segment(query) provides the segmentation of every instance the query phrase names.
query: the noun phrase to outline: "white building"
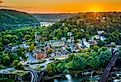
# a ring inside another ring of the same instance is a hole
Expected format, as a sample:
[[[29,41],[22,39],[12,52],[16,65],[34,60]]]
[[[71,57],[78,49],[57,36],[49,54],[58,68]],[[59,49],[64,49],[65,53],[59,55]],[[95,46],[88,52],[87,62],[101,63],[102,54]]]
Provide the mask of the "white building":
[[[105,32],[103,31],[98,31],[96,32],[100,35]]]
[[[57,40],[49,40],[51,41],[47,41],[46,44],[51,45],[53,47],[60,47],[65,45],[65,42],[60,40],[55,41]]]

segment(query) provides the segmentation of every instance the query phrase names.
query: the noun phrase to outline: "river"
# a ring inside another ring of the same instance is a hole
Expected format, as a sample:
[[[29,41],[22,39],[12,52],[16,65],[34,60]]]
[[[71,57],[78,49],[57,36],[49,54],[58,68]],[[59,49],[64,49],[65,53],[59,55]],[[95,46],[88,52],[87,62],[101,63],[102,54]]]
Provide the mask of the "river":
[[[100,75],[97,74],[96,75],[91,74],[86,76],[77,76],[77,75],[74,76],[74,75],[73,76],[69,74],[65,75],[64,77],[55,78],[50,81],[49,82],[98,82],[100,80]],[[121,82],[121,70],[115,70],[116,71],[111,73],[110,77],[107,79],[108,81],[107,82]],[[46,81],[45,82],[46,82]],[[48,82],[48,81],[47,82]]]
[[[65,75],[65,79],[54,79],[53,82],[98,82],[99,78],[99,76],[89,77],[85,77],[77,76],[73,77],[75,76],[72,77],[70,74],[66,74],[68,75]]]

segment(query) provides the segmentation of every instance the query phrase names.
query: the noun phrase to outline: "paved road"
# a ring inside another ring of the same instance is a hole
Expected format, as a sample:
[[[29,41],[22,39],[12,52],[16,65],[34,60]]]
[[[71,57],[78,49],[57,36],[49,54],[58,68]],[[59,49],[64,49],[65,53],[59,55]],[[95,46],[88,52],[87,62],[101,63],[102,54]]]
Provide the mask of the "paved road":
[[[0,71],[1,74],[8,73],[13,70],[16,70],[13,68],[9,68],[1,70]]]
[[[52,62],[53,61],[48,59],[50,58],[47,58],[45,63],[40,64],[41,67],[43,67],[42,70],[46,70],[45,69],[48,63]]]
[[[34,69],[29,69],[30,74],[32,75],[31,82],[37,82],[38,78],[38,76],[37,71],[33,70]]]
[[[28,61],[32,62],[37,60],[31,55],[31,54],[27,52],[26,55],[26,56],[28,60]]]

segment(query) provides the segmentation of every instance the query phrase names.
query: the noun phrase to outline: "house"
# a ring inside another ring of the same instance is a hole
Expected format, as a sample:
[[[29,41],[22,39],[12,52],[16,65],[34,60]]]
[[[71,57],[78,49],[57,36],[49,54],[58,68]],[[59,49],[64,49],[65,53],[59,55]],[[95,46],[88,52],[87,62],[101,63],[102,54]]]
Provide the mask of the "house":
[[[115,42],[110,42],[112,43],[105,45],[108,47],[112,47],[116,45]]]
[[[55,23],[49,22],[41,22],[41,26],[47,26],[45,27],[50,26],[51,26]]]
[[[4,51],[11,51],[11,46],[10,45],[6,45],[5,47],[4,45]]]
[[[66,46],[64,51],[64,48],[63,50],[64,52],[68,52],[67,48],[68,49],[71,49],[69,50],[73,52],[76,48],[75,44],[73,43],[66,43],[68,44],[64,46]]]
[[[64,37],[61,38],[62,41],[66,41],[66,38]]]
[[[92,37],[92,39],[96,39],[96,40],[100,39],[100,36],[98,35],[94,35],[96,36]]]
[[[36,59],[40,59],[48,57],[46,56],[48,55],[44,52],[40,52],[36,53]]]
[[[100,35],[106,31],[97,31],[98,35]]]
[[[71,43],[71,39],[69,39],[68,38],[67,43]]]
[[[68,36],[72,36],[73,35],[72,32],[68,32]]]
[[[106,40],[106,37],[104,36],[100,36],[100,40],[102,41]]]
[[[92,39],[101,40],[103,41],[107,39],[106,38],[105,36],[95,35],[96,36],[92,37]]]
[[[29,46],[26,44],[21,44],[19,47],[27,49]]]
[[[67,41],[67,43],[71,43],[74,42],[74,37],[70,37]]]
[[[88,41],[90,44],[90,45],[94,45],[97,44],[97,41],[92,39]]]
[[[63,24],[62,22],[62,26],[65,26],[64,22]]]
[[[86,38],[82,38],[82,43],[84,48],[85,47],[89,48],[90,46],[89,42],[86,41]]]
[[[50,40],[46,42],[47,45],[51,45],[53,47],[61,47],[65,45],[65,41],[59,40]]]
[[[18,47],[19,46],[13,46],[11,49],[12,52],[17,51]]]
[[[80,49],[82,46],[82,44],[78,43],[76,43],[76,49]]]

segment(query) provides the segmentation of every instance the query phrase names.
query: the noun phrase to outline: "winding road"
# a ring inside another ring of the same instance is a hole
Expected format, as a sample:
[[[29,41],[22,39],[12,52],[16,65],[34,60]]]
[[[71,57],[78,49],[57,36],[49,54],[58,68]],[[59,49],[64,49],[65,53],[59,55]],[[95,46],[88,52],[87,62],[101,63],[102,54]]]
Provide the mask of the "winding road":
[[[33,70],[34,69],[29,69],[29,73],[32,75],[31,82],[37,82],[38,78],[38,76],[37,71]]]

